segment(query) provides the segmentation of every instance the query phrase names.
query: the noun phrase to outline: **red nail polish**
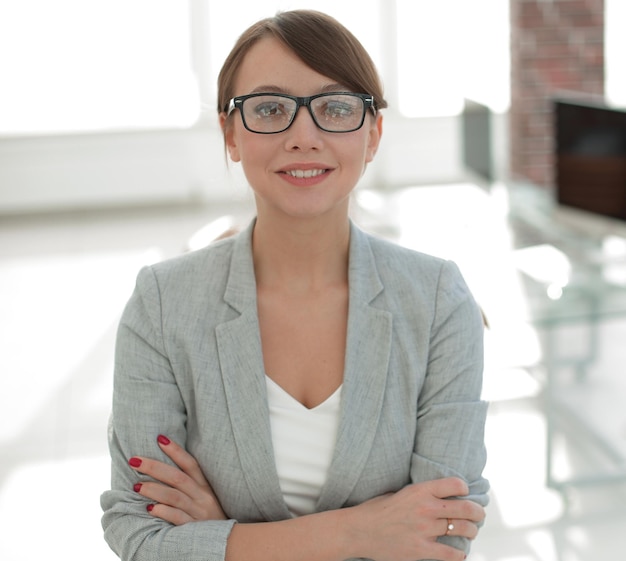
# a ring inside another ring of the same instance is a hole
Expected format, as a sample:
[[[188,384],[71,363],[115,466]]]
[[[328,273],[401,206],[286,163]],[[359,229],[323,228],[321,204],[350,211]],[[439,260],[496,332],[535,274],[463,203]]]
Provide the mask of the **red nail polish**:
[[[139,493],[142,487],[142,484],[140,483],[136,483],[133,487],[134,491],[138,493]]]
[[[151,512],[153,509],[155,505],[153,504],[149,504],[146,506],[146,510],[149,512]]]
[[[170,439],[163,435],[159,435],[157,438],[158,442],[163,445],[167,445],[170,444]]]
[[[142,463],[141,459],[140,459],[136,457],[131,457],[128,462],[130,466],[136,468],[140,467]]]

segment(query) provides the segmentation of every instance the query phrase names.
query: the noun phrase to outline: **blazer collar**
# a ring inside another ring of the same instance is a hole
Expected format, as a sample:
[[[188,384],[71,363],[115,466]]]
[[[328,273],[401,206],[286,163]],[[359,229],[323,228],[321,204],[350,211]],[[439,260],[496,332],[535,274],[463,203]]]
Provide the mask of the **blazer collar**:
[[[341,414],[334,456],[317,506],[319,511],[338,508],[345,504],[358,480],[370,453],[382,405],[391,345],[392,318],[389,312],[372,306],[373,301],[384,289],[367,235],[351,223],[349,278],[349,312]],[[256,287],[252,257],[252,237],[254,222],[234,240],[229,276],[224,296],[225,301],[241,314],[236,319],[219,325],[216,331],[220,363],[235,441],[249,490],[256,504],[268,521],[290,517],[280,489],[273,453],[256,300]]]
[[[252,254],[252,236],[256,219],[251,221],[248,227],[236,236],[233,243],[233,249],[228,278],[224,296],[225,301],[236,310],[241,313],[253,307],[256,312],[256,282]]]
[[[256,307],[256,285],[252,255],[252,235],[256,220],[252,220],[248,227],[235,238],[229,275],[225,292],[225,301],[235,309],[240,312],[252,306]],[[369,236],[357,227],[354,223],[350,221],[349,279],[351,300],[369,303],[382,292],[384,287],[379,275],[369,241]]]

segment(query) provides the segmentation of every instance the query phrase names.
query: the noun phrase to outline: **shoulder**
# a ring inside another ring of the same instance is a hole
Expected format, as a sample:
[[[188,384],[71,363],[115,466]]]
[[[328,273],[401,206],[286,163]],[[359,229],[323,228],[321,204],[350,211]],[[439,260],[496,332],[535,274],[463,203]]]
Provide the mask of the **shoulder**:
[[[461,276],[458,268],[454,262],[401,245],[389,240],[361,231],[360,235],[361,239],[360,243],[366,243],[370,248],[372,257],[382,280],[409,280],[414,286],[417,280],[421,283],[437,283],[442,275]]]
[[[464,302],[473,305],[473,297],[461,272],[455,262],[441,257],[424,253],[361,231],[359,243],[365,244],[369,247],[376,272],[383,286],[386,300],[404,306],[410,302],[418,304],[425,309],[432,309],[450,306],[455,307]]]
[[[213,298],[219,299],[223,297],[224,288],[227,284],[236,241],[235,237],[216,242],[204,248],[164,260],[142,268],[138,274],[136,284],[135,293],[150,301],[155,300],[162,304],[181,309],[196,305],[201,302],[206,303]]]
[[[217,272],[227,270],[232,257],[236,240],[236,236],[215,242],[203,248],[173,257],[155,264],[150,267],[154,275],[160,280],[166,281],[171,280],[181,281],[185,279],[193,280],[197,277],[204,277],[208,274],[212,275]]]

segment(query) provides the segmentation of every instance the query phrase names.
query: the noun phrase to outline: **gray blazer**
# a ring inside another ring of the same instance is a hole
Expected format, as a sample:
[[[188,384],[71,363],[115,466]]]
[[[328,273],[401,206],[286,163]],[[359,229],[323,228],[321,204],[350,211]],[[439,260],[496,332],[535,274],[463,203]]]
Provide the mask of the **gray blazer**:
[[[251,250],[252,223],[245,232],[195,252],[142,269],[120,323],[116,350],[114,396],[109,438],[112,461],[112,486],[101,497],[105,538],[121,559],[155,561],[172,559],[223,561],[228,536],[234,522],[271,521],[291,517],[281,493],[273,456],[256,301],[256,289]],[[339,429],[327,480],[317,504],[318,512],[352,505],[416,482],[457,475],[469,483],[472,499],[484,505],[487,501],[488,482],[481,476],[486,460],[483,435],[487,405],[480,400],[483,360],[481,314],[455,264],[391,244],[367,234],[351,224],[349,267],[349,311],[346,356]],[[201,466],[230,520],[197,522],[175,527],[146,513],[146,499],[133,492],[133,484],[141,479],[126,463],[133,454],[164,459],[155,441],[161,433],[185,445]],[[461,538],[441,539],[466,551],[469,545]]]

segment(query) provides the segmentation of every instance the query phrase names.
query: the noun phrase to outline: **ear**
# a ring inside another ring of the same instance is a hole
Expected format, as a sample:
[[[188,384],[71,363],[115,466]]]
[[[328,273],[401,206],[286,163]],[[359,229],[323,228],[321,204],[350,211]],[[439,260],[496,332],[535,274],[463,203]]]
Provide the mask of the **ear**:
[[[370,128],[366,153],[366,163],[372,162],[380,144],[383,130],[383,118],[382,114],[378,113],[375,118],[375,121]]]
[[[222,130],[224,138],[225,146],[228,151],[230,158],[233,162],[239,162],[241,159],[236,141],[235,140],[235,132],[231,121],[230,123],[225,113],[220,113],[219,118],[220,127]]]

